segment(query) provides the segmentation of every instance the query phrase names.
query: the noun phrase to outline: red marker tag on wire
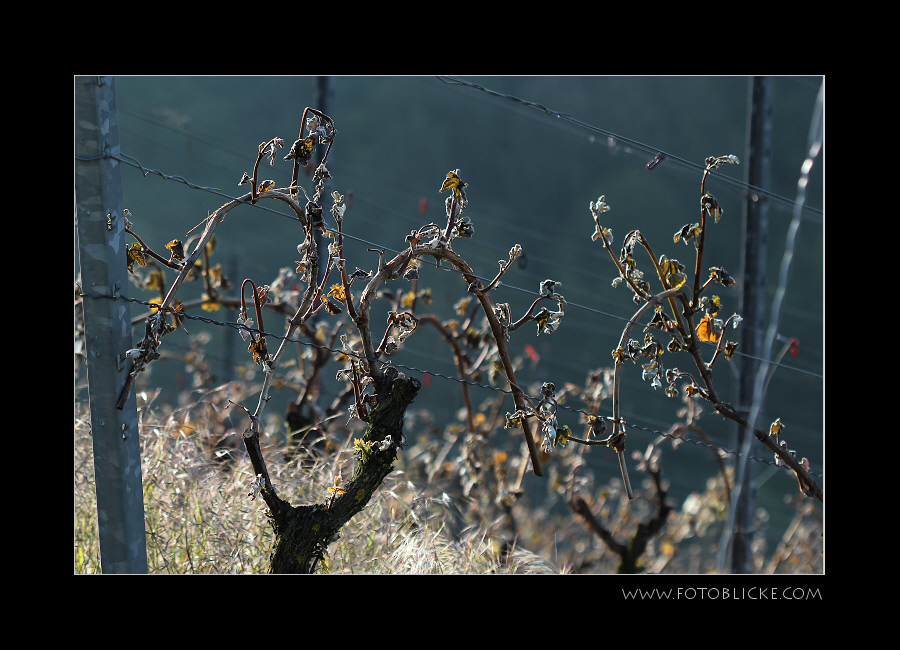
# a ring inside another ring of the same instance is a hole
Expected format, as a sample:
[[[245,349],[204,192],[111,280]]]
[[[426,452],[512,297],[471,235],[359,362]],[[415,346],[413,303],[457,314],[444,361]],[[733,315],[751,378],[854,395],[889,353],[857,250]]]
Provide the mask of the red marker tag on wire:
[[[653,160],[647,163],[646,167],[650,171],[654,170],[656,167],[666,160],[666,156],[663,152],[659,152]]]

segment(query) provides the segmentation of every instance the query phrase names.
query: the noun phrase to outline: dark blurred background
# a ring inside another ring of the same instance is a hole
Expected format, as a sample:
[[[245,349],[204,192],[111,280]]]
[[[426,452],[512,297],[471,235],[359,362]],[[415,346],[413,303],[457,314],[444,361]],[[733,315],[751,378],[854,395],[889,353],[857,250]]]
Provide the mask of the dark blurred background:
[[[699,221],[698,198],[704,158],[734,153],[746,164],[750,77],[699,77],[536,77],[526,76],[460,77],[466,85],[435,77],[188,77],[120,76],[116,78],[121,151],[150,169],[237,197],[247,189],[237,186],[243,172],[251,172],[259,144],[277,135],[286,142],[275,166],[261,165],[260,178],[272,178],[279,187],[290,183],[291,163],[280,160],[300,131],[304,107],[320,108],[334,119],[338,134],[329,157],[330,187],[348,198],[344,229],[353,238],[346,252],[350,267],[374,268],[378,258],[366,248],[403,249],[405,234],[425,223],[445,220],[441,184],[447,172],[458,168],[467,188],[474,238],[453,244],[479,275],[492,277],[514,243],[523,246],[527,264],[508,273],[494,299],[511,304],[515,318],[531,303],[541,281],[553,278],[569,303],[559,331],[537,337],[533,326],[516,331],[509,346],[515,355],[531,345],[541,360],[520,374],[521,382],[583,383],[589,371],[609,365],[624,322],[636,309],[626,288],[610,286],[616,270],[600,244],[591,240],[594,225],[588,205],[603,194],[611,208],[601,223],[612,230],[616,249],[628,231],[639,228],[659,255],[666,254],[693,268],[693,249],[671,239],[685,223]],[[821,475],[824,455],[824,154],[815,163],[778,330],[782,337],[799,341],[797,357],[787,353],[768,384],[760,427],[780,416],[790,445]],[[773,78],[772,152],[767,267],[767,310],[774,294],[821,76]],[[269,211],[244,207],[231,211],[217,234],[217,260],[236,285],[248,276],[258,285],[272,282],[282,267],[293,267],[302,234],[297,222]],[[224,197],[123,164],[124,204],[144,242],[160,251],[226,202]],[[729,290],[717,285],[725,318],[739,308],[745,166],[727,166],[706,185],[725,211],[721,221],[708,229],[704,267],[724,266],[739,282]],[[640,366],[626,368],[622,391],[624,417],[630,424],[666,432],[683,403],[641,381]],[[709,450],[684,444],[663,463],[676,499],[700,488],[715,469]],[[431,331],[412,336],[393,361],[410,367],[456,376],[451,355]],[[245,346],[221,328],[192,323],[189,330],[210,333],[209,357],[222,380],[233,377],[233,362],[247,362]],[[466,288],[457,275],[423,265],[419,285],[433,288],[431,311],[447,319]],[[453,417],[463,403],[457,383],[433,377],[415,402],[441,422]],[[772,506],[797,489],[792,474],[764,464],[757,468],[760,506]],[[177,364],[156,362],[147,378],[164,389],[159,398],[174,401],[185,381]],[[735,426],[708,411],[701,424],[715,444],[735,449]],[[717,389],[726,401],[735,401],[737,363],[721,360],[716,367]],[[633,428],[628,445],[640,450],[658,436]],[[645,166],[661,150],[672,157],[650,173]],[[289,395],[278,395],[267,413],[281,415]],[[613,477],[619,473],[614,458],[595,454]],[[181,332],[166,338],[166,346],[189,345]],[[687,370],[690,358],[663,361]],[[235,316],[222,311],[205,315],[224,321]],[[131,288],[131,297],[150,299],[153,295]],[[199,297],[199,289],[188,288],[181,299]],[[287,214],[278,202],[262,202],[269,208]]]

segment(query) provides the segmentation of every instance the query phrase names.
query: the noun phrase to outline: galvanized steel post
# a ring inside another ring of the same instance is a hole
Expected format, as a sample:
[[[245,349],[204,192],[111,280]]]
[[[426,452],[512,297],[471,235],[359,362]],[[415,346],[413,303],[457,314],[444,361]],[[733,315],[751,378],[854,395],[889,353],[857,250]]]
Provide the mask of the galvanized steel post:
[[[97,297],[84,299],[85,352],[88,377],[101,567],[102,573],[147,573],[147,560],[139,435],[135,396],[132,392],[122,410],[115,407],[132,365],[124,354],[133,346],[129,302],[115,299],[127,296],[128,282],[120,162],[114,158],[119,152],[117,105],[114,77],[74,77],[75,111],[75,168],[76,227],[82,293]]]

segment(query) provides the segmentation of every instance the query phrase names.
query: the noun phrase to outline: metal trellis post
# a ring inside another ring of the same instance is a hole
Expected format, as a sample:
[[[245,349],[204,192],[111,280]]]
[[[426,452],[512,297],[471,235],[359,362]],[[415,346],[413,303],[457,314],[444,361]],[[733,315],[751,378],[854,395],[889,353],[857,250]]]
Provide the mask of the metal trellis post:
[[[133,346],[129,302],[114,298],[127,296],[128,281],[126,261],[122,187],[120,162],[108,156],[119,153],[117,106],[114,77],[75,77],[75,177],[76,227],[82,293],[110,298],[85,298],[83,306],[86,357],[97,506],[97,519],[102,573],[147,573],[147,560],[139,435],[135,396],[133,391],[122,410],[115,406],[132,365],[124,354]]]
[[[754,358],[760,354],[764,329],[768,224],[768,206],[766,197],[748,190],[744,205],[743,224],[744,243],[739,312],[743,319],[740,347],[745,354],[740,360],[739,389],[739,402],[742,415],[749,417],[758,365]],[[746,179],[750,186],[765,189],[769,188],[772,130],[772,80],[768,77],[753,77],[750,82],[750,107],[748,121],[748,163]],[[745,463],[746,470],[743,476],[735,514],[732,541],[731,572],[736,573],[752,573],[752,552],[751,548],[756,485],[752,463]],[[737,427],[737,448],[741,449],[746,436],[753,437],[753,433]]]

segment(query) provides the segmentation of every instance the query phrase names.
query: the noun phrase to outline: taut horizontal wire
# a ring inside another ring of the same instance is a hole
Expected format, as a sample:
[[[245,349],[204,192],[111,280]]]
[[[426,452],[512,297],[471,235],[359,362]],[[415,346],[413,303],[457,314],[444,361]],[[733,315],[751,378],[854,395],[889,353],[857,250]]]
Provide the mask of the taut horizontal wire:
[[[491,90],[479,85],[456,77],[442,76],[436,76],[442,83],[469,87],[487,94],[518,103],[548,114],[579,128],[611,138],[619,142],[626,143],[647,153],[653,155],[661,150],[651,146],[580,121],[565,113],[555,111],[538,104],[510,95]],[[752,192],[788,206],[793,206],[795,202],[788,198],[714,171],[711,173],[727,183]],[[666,159],[695,170],[704,171],[704,167],[698,164],[666,152]],[[816,216],[819,221],[823,216],[822,211],[805,205],[803,211]]]
[[[312,342],[267,332],[233,322],[223,322],[209,317],[190,314],[186,312],[178,312],[179,317],[219,326],[230,327],[237,330],[250,331],[264,336],[325,350],[333,353],[351,356],[361,360],[366,359],[365,355],[345,350],[339,350]],[[489,385],[399,363],[377,360],[384,366],[389,366],[453,381],[496,392],[512,395],[511,391],[498,387]],[[628,427],[640,430],[655,435],[685,442],[729,455],[738,456],[738,452],[693,439],[655,430],[630,423]],[[116,295],[82,293],[81,298],[121,300],[150,307],[158,307],[157,303]],[[589,416],[608,418],[562,404],[557,404],[559,408]],[[750,455],[750,460],[776,466],[775,462]],[[541,401],[538,396],[529,396],[534,402]],[[821,478],[820,474],[810,472],[815,476]]]
[[[236,198],[220,190],[196,185],[177,175],[169,175],[157,170],[145,168],[138,160],[120,152],[119,156],[123,156],[127,160],[111,154],[107,154],[89,159],[82,158],[77,156],[75,158],[82,161],[112,158],[141,170],[145,178],[150,174],[155,174],[166,180],[181,182],[191,188],[209,192],[230,200],[236,200]],[[631,322],[629,318],[610,313],[573,302],[567,301],[567,305],[599,315],[619,320],[627,323]],[[382,245],[347,233],[341,232],[343,237],[383,250],[398,254],[401,250]],[[822,373],[817,373],[781,363],[770,362],[775,366],[817,378],[823,379]],[[257,204],[246,204],[293,220],[298,220],[295,216]],[[497,284],[534,297],[538,296],[536,292],[503,282]],[[742,352],[738,350],[735,355],[762,361],[762,359]],[[457,269],[449,267],[439,267],[446,271],[460,273]],[[478,279],[486,282],[492,279],[473,274]]]

